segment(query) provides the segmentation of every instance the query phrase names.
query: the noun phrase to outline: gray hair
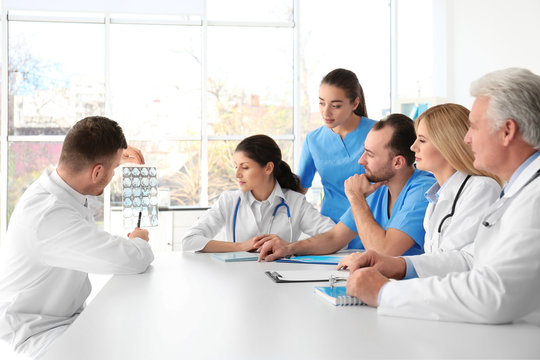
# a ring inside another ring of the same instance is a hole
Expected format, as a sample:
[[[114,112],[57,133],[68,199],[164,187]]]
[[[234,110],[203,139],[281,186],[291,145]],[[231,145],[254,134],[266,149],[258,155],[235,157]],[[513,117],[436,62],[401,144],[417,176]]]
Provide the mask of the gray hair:
[[[510,68],[488,73],[472,83],[470,87],[470,92],[473,97],[483,96],[490,97],[487,113],[491,121],[491,127],[493,131],[499,129],[507,119],[513,119],[516,123],[523,140],[532,146],[537,150],[540,149],[540,76],[537,75],[526,69],[518,68]]]

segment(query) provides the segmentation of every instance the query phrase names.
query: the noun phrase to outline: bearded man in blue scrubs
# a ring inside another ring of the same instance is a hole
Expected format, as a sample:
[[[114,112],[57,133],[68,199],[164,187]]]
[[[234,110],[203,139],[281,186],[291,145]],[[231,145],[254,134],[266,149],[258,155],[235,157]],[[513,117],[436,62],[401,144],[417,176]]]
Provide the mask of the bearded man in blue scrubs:
[[[291,255],[330,254],[347,247],[351,249],[373,249],[388,255],[411,255],[423,253],[424,232],[423,221],[428,203],[424,194],[436,181],[430,173],[414,169],[414,153],[409,149],[416,138],[413,121],[403,114],[392,114],[375,124],[368,134],[364,144],[365,151],[359,160],[359,164],[364,166],[366,174],[356,174],[345,181],[346,194],[351,206],[342,216],[336,226],[329,231],[301,241],[290,244],[277,239],[266,242],[261,248],[259,260],[271,261]]]

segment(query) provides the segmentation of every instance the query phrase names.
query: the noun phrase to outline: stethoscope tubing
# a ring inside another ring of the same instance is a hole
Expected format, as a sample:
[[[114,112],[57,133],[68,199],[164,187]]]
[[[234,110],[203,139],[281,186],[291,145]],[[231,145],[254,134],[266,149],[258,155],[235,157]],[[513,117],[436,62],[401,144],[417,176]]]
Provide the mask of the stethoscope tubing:
[[[536,179],[540,176],[540,169],[538,169],[526,183],[520,188],[511,196],[506,198],[504,197],[498,201],[502,201],[499,206],[497,206],[491,211],[486,215],[484,216],[484,220],[482,221],[482,225],[487,228],[491,228],[499,219],[499,218],[492,220],[487,220],[490,218],[504,207],[507,207],[510,201],[515,197],[526,187]]]
[[[292,240],[292,228],[290,210],[289,206],[285,203],[285,199],[282,199],[282,202],[276,206],[272,214],[272,219],[270,225],[269,232],[271,229],[271,227],[276,214],[280,207],[285,207],[287,214],[290,230],[291,242]],[[236,204],[234,213],[233,218],[233,243],[237,242],[236,241],[236,225],[239,206],[241,199],[240,195]]]
[[[236,227],[236,223],[238,212],[238,210],[241,199],[242,198],[238,197],[238,201],[237,201],[233,218],[233,243],[237,242],[236,241],[236,233],[235,231]]]
[[[471,175],[467,175],[465,179],[460,186],[457,193],[452,205],[451,212],[442,218],[439,224],[438,231],[439,235],[441,233],[442,229],[442,227],[445,221],[454,215],[456,206],[462,192],[467,182],[471,177]]]

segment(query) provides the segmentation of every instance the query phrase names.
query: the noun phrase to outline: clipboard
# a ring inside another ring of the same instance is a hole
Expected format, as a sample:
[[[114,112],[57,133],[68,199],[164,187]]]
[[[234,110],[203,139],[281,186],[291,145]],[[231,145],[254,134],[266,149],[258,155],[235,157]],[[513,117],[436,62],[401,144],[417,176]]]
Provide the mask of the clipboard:
[[[345,280],[349,277],[349,272],[345,270],[300,270],[266,271],[265,274],[272,279],[275,283],[287,283],[310,282],[327,282],[332,277],[339,280]]]

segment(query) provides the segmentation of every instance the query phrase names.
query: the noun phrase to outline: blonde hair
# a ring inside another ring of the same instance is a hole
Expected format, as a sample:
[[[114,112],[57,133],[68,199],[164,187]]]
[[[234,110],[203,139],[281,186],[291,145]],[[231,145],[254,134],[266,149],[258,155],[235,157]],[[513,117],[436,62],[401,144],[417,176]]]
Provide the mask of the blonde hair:
[[[429,139],[453,168],[465,174],[472,175],[489,176],[501,184],[501,180],[497,177],[490,173],[477,169],[473,166],[474,156],[469,145],[465,144],[464,139],[469,127],[469,110],[458,104],[448,103],[429,108],[419,116],[415,123],[415,128],[417,131],[420,122],[423,122],[428,134]]]

